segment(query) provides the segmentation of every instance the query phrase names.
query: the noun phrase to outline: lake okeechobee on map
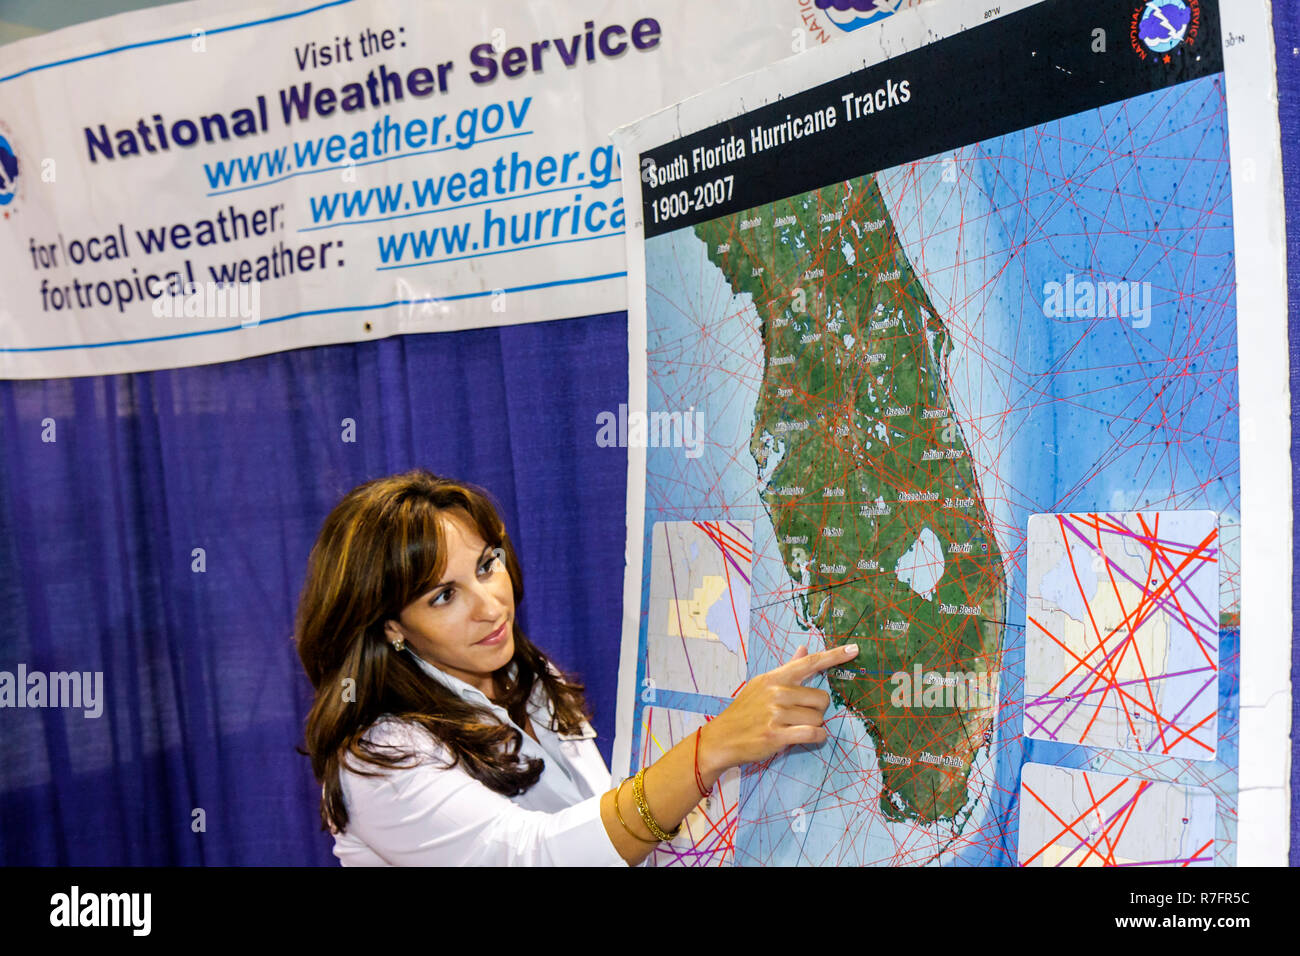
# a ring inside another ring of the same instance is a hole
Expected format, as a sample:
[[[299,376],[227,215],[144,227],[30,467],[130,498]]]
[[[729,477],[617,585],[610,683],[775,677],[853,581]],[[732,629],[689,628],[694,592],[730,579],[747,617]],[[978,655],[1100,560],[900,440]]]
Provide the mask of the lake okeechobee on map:
[[[773,183],[771,203],[647,240],[648,410],[703,414],[703,455],[663,446],[647,449],[646,555],[656,521],[753,521],[753,554],[748,673],[754,676],[788,659],[797,646],[854,641],[873,650],[866,670],[830,675],[832,740],[823,748],[795,750],[742,779],[734,863],[1015,865],[1025,762],[1149,779],[1212,794],[1216,812],[1214,859],[1234,861],[1240,539],[1236,317],[1229,156],[1222,74],[1075,115],[791,197]],[[1217,745],[1210,761],[1146,750],[1119,750],[1023,737],[1027,529],[1031,514],[1208,511],[1218,514],[1220,576]],[[901,717],[888,701],[891,673],[900,660],[940,669],[946,653],[958,670],[987,670],[995,697],[991,709]],[[921,574],[917,554],[949,577]],[[872,544],[853,552],[839,534]]]

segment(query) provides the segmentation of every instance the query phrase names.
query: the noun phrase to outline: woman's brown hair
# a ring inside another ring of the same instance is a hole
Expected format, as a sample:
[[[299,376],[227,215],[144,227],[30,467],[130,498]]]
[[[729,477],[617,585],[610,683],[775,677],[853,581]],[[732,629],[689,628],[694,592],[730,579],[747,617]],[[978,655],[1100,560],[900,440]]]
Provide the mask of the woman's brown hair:
[[[345,758],[349,771],[371,776],[392,768],[412,766],[418,755],[372,742],[365,733],[385,715],[422,727],[449,752],[449,760],[494,791],[511,796],[527,791],[541,776],[543,761],[518,755],[523,735],[484,709],[468,703],[424,672],[410,654],[394,651],[384,638],[383,624],[438,583],[447,563],[442,513],[452,508],[468,519],[488,545],[503,552],[517,607],[523,596],[521,569],[498,511],[484,490],[419,469],[363,483],[348,493],[328,515],[311,553],[294,631],[299,655],[316,694],[306,724],[306,748],[316,779],[324,784],[320,814],[326,828],[342,832],[349,821],[339,777]],[[515,652],[512,661],[494,675],[502,696],[495,701],[522,727],[528,701],[539,680],[553,706],[552,729],[566,733],[578,733],[586,716],[582,685],[554,671],[543,654],[524,635],[516,617],[513,626]]]

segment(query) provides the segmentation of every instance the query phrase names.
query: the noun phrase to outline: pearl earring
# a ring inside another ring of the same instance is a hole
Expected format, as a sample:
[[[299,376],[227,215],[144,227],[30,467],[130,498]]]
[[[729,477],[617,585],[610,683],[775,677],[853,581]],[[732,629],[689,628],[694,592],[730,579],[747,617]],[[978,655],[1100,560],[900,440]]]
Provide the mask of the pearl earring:
[[[395,641],[391,642],[391,646],[394,651],[400,652],[404,650],[405,646],[404,638],[400,638]]]

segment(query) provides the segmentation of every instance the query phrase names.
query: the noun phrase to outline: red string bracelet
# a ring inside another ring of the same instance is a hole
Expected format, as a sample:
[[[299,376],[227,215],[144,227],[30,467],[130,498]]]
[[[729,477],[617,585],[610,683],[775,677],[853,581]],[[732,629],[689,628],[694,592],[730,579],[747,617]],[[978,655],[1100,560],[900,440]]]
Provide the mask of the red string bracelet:
[[[700,773],[698,760],[699,752],[699,746],[703,725],[697,729],[696,735],[694,759],[694,766],[695,780],[702,799],[706,799],[710,795],[710,791],[706,790],[702,782],[702,778]]]

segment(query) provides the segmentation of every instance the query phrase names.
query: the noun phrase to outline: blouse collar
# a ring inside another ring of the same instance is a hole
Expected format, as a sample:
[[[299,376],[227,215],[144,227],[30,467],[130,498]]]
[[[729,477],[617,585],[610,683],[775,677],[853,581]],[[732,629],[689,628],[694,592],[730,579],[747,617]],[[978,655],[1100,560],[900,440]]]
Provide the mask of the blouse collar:
[[[425,660],[408,645],[406,650],[422,670],[436,681],[466,701],[505,713],[504,709],[490,700],[480,689],[446,672]],[[536,705],[539,690],[544,694],[544,687],[538,680],[534,685],[531,703]],[[512,677],[516,674],[517,665],[512,661],[508,666],[508,673]]]

